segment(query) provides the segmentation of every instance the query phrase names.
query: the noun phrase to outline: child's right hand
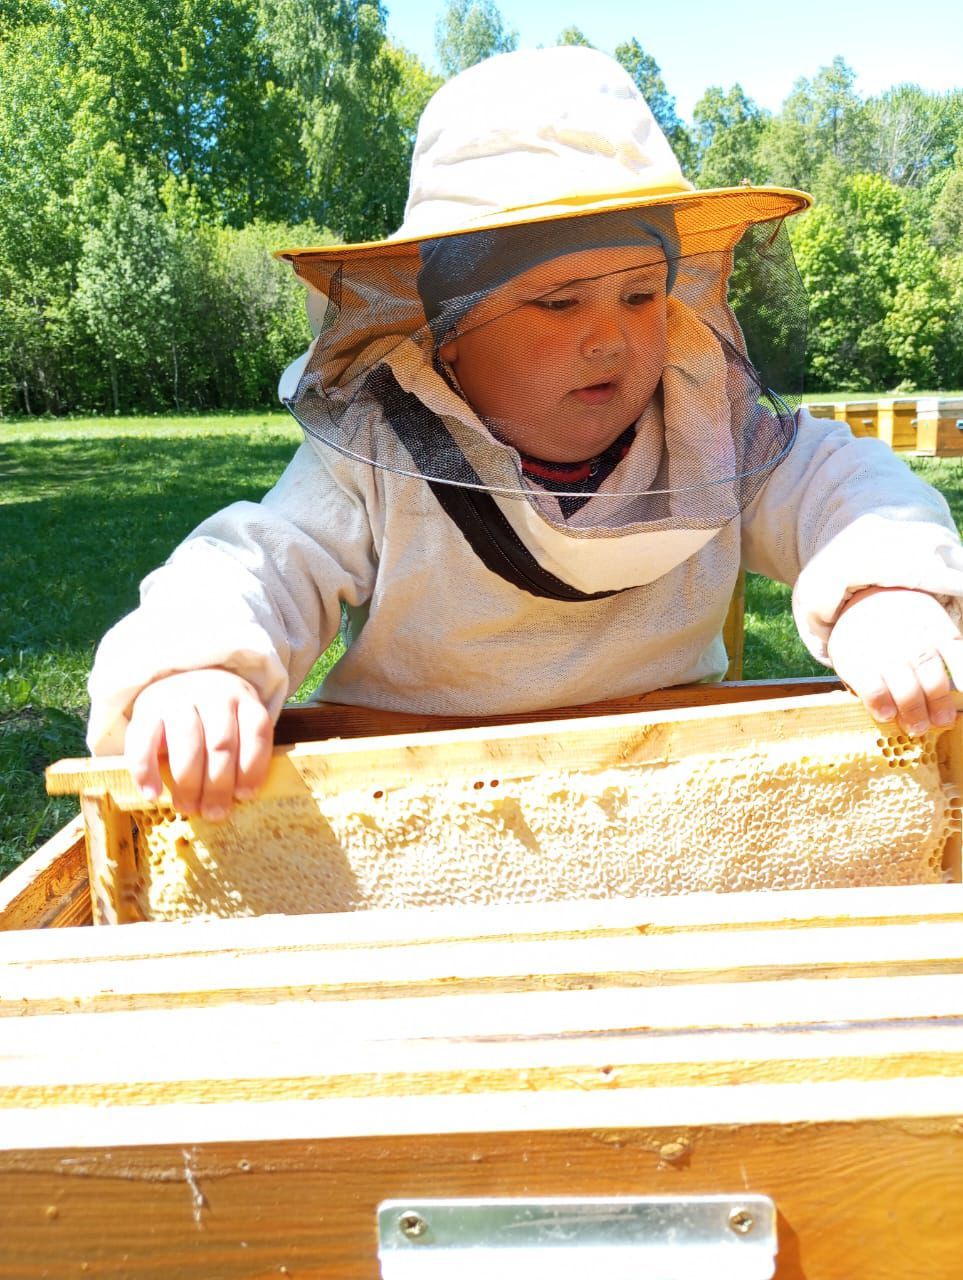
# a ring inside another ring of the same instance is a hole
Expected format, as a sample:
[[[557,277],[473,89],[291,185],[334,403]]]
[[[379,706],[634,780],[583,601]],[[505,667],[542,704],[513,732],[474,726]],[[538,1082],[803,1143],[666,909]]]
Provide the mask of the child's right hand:
[[[273,730],[269,715],[252,685],[236,674],[220,667],[173,674],[147,685],[135,700],[125,740],[125,758],[134,781],[148,798],[155,799],[163,789],[158,758],[166,752],[172,779],[172,799],[177,810],[216,821],[226,817],[234,801],[251,797],[264,782],[271,757]]]

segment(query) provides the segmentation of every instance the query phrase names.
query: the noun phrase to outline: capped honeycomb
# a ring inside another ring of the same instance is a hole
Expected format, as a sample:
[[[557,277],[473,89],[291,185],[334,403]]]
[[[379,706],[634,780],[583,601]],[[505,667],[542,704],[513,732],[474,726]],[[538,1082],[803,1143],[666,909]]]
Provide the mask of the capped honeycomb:
[[[165,811],[136,814],[139,889],[146,919],[338,911],[366,908],[533,902],[675,893],[930,883],[942,879],[942,853],[948,837],[960,828],[959,798],[940,778],[933,734],[918,741],[870,729],[833,733],[748,749],[586,772],[549,771],[526,778],[479,777],[466,783],[438,780],[411,787],[346,792],[332,798],[292,797],[261,800],[238,807],[227,822],[215,824]]]

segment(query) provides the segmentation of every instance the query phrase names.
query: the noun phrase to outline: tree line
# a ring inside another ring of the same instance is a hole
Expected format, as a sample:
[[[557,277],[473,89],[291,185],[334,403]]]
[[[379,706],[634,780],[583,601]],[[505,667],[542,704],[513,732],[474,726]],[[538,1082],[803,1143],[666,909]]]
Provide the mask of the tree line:
[[[444,78],[518,42],[492,0],[446,0],[434,31],[441,77],[388,38],[385,7],[360,0],[0,0],[0,415],[254,407],[273,402],[278,372],[308,340],[301,290],[269,250],[287,245],[379,238],[401,222],[411,149],[420,111]],[[814,193],[818,207],[790,228],[799,269],[810,300],[807,384],[812,391],[963,387],[963,91],[937,95],[907,84],[865,100],[854,91],[854,72],[839,58],[793,86],[778,114],[762,110],[736,85],[707,88],[686,125],[653,57],[631,36],[613,52],[642,90],[692,181],[701,188],[750,182],[800,186]],[[584,32],[568,27],[557,42],[589,44]]]

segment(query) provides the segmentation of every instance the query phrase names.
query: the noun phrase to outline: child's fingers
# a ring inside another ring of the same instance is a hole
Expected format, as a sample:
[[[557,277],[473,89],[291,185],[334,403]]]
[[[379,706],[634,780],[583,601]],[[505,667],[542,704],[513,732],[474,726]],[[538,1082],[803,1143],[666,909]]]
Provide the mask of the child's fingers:
[[[237,706],[234,700],[215,699],[209,705],[205,704],[199,710],[204,737],[205,755],[201,778],[199,809],[205,820],[218,821],[226,817],[234,801],[238,756],[238,737]]]
[[[938,645],[939,655],[945,666],[952,688],[963,691],[963,637],[949,619],[950,626]]]
[[[263,784],[270,764],[273,739],[273,727],[266,709],[256,696],[239,699],[237,710],[237,720],[239,741],[235,795],[238,800],[250,798]]]
[[[946,727],[954,722],[956,714],[952,696],[953,683],[942,653],[934,649],[923,653],[918,656],[914,664],[914,673],[925,699],[927,721],[930,726]]]
[[[942,697],[949,698],[949,683],[941,662],[936,654],[922,655],[916,662],[894,663],[885,670],[884,676],[895,706],[896,718],[905,732],[913,736],[921,736],[935,723],[934,716]]]
[[[125,736],[125,752],[128,768],[135,783],[148,799],[156,799],[163,791],[163,781],[160,774],[159,759],[165,740],[164,724],[161,717],[151,713],[149,706],[140,707],[136,704]]]
[[[171,796],[175,808],[188,815],[200,812],[207,757],[204,726],[198,710],[192,701],[175,701],[165,708],[165,725],[169,767],[171,778]]]
[[[270,761],[272,730],[270,719],[253,686],[236,674],[218,667],[174,674],[148,685],[135,700],[125,742],[125,753],[134,781],[153,799],[163,790],[157,758],[166,746],[173,806],[187,815],[200,813],[212,822],[225,818],[236,798],[246,798],[262,784]]]

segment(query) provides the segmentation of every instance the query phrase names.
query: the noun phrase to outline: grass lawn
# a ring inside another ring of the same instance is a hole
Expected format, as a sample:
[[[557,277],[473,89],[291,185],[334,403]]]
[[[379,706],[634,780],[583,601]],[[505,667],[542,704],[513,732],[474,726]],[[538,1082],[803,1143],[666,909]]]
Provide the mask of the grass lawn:
[[[210,416],[62,420],[0,425],[0,829],[0,876],[10,869],[77,811],[74,798],[46,798],[41,775],[46,764],[61,757],[86,754],[84,731],[87,709],[85,682],[96,643],[107,628],[136,604],[138,583],[191,528],[216,509],[236,499],[257,499],[274,482],[297,446],[301,432],[287,415],[266,412]],[[747,679],[824,673],[803,648],[790,621],[788,588],[755,577],[748,583],[745,670]],[[946,494],[959,524],[963,521],[963,470],[957,461],[914,460],[914,468]],[[329,650],[298,695],[307,696],[334,655]]]

